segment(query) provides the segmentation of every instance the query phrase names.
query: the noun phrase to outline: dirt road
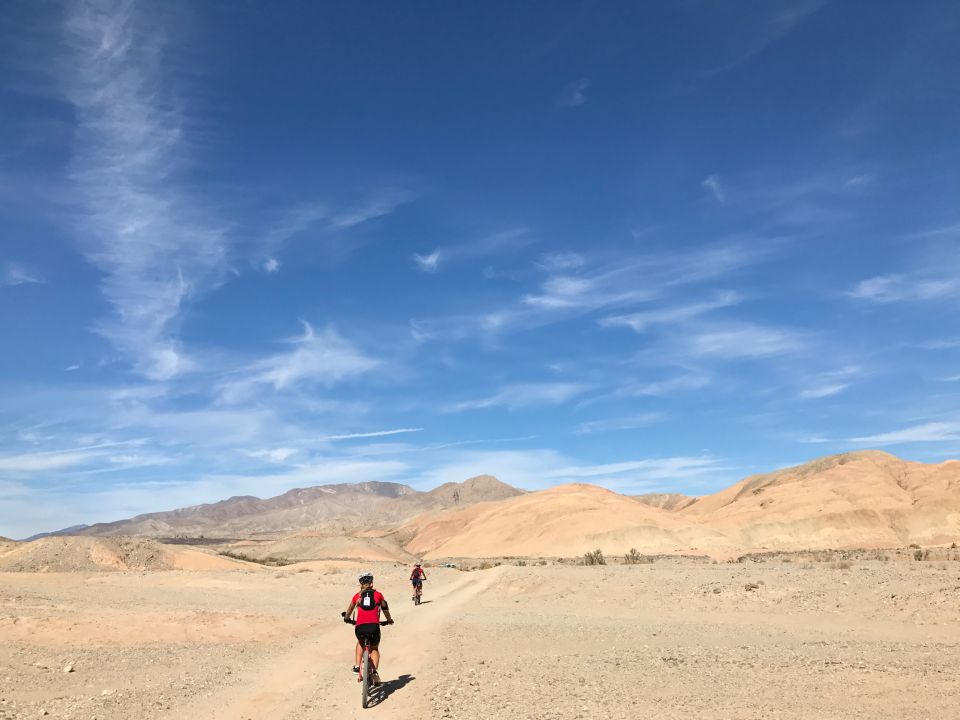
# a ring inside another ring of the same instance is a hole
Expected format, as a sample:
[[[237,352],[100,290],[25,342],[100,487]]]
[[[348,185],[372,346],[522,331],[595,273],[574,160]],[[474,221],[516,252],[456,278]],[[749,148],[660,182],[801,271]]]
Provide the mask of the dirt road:
[[[314,720],[352,718],[492,720],[584,720],[597,717],[656,717],[662,720],[940,720],[960,715],[960,562],[893,561],[716,563],[665,558],[651,565],[584,567],[557,564],[540,567],[505,566],[482,571],[430,570],[423,606],[413,607],[405,567],[382,563],[372,568],[398,622],[383,629],[383,702],[363,711],[352,666],[353,630],[338,618],[355,590],[356,564],[343,562],[226,572],[0,573],[0,720],[44,717],[77,720]]]

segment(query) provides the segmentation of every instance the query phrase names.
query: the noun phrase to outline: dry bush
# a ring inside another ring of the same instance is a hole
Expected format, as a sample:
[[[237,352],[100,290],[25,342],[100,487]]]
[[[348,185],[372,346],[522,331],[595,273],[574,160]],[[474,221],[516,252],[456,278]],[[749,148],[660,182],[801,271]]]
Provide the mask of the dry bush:
[[[635,548],[631,548],[629,552],[624,557],[624,564],[652,564],[654,561],[652,557],[649,557],[642,554]]]
[[[832,566],[834,569],[847,570],[851,569],[853,567],[852,563],[846,560],[834,562]]]
[[[484,561],[480,564],[478,569],[483,570],[487,570],[493,567],[488,561]]]
[[[602,565],[606,565],[606,561],[601,550],[598,549],[594,551],[585,553],[583,557],[582,564],[587,566]]]
[[[307,573],[312,572],[312,569],[307,567],[296,568],[295,572],[299,574],[300,573]]]

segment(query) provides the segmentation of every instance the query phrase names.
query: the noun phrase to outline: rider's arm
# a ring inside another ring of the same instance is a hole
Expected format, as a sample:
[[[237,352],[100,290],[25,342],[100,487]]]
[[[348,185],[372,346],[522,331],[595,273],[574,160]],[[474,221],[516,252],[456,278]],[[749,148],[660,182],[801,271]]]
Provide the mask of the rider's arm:
[[[356,606],[356,602],[352,600],[349,605],[344,615],[347,618],[351,618],[354,610]]]
[[[384,613],[385,617],[388,622],[393,622],[393,620],[389,608],[389,606],[385,598],[381,601],[381,607]]]

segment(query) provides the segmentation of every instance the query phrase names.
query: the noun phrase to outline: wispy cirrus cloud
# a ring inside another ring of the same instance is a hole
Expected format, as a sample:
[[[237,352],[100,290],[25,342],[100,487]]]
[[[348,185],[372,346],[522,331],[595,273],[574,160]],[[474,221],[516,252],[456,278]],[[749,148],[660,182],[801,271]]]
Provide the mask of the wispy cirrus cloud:
[[[946,276],[938,277],[925,274],[890,274],[867,279],[860,282],[848,292],[848,296],[861,300],[871,301],[877,303],[887,303],[936,300],[960,296],[960,279]]]
[[[274,391],[286,391],[302,385],[331,386],[346,379],[369,372],[380,364],[379,360],[369,356],[330,327],[318,332],[306,321],[302,321],[304,334],[285,340],[292,349],[262,358],[250,364],[239,373],[240,377],[223,383],[220,388],[220,397],[223,402],[232,403],[247,399],[259,388],[270,388]]]
[[[431,253],[426,255],[415,253],[412,256],[416,266],[421,271],[429,273],[435,273],[438,269],[440,257],[440,250],[436,250]]]
[[[712,77],[729,71],[746,64],[786,36],[826,4],[826,0],[802,0],[798,2],[793,0],[787,3],[772,2],[764,4],[762,13],[756,15],[755,28],[733,59],[703,72],[702,77]]]
[[[837,395],[848,389],[855,379],[862,374],[862,368],[858,366],[846,366],[839,369],[819,374],[808,378],[806,385],[798,394],[799,399],[810,400],[821,399]]]
[[[533,406],[548,405],[559,405],[565,403],[590,389],[588,385],[577,383],[532,383],[508,385],[492,395],[479,399],[450,404],[441,409],[444,413],[456,413],[470,410],[502,407],[512,410]]]
[[[647,427],[664,419],[663,413],[653,412],[648,412],[619,417],[599,419],[581,423],[573,430],[577,434],[590,434],[637,429]]]
[[[960,422],[932,422],[912,426],[894,431],[860,437],[851,438],[852,442],[875,445],[891,445],[911,443],[955,441],[960,439]]]
[[[722,204],[726,202],[726,196],[722,185],[719,176],[713,173],[702,181],[702,185],[711,195],[716,201]]]
[[[461,243],[436,248],[428,253],[416,253],[412,255],[416,269],[429,273],[435,273],[444,265],[505,253],[515,252],[524,248],[533,243],[534,239],[526,228],[518,227],[501,231]]]
[[[680,352],[686,355],[701,358],[711,358],[731,360],[769,357],[799,351],[805,346],[805,335],[792,329],[773,327],[750,323],[740,323],[688,333],[679,344]]]
[[[714,299],[697,303],[680,304],[632,314],[613,316],[602,318],[599,322],[603,327],[622,326],[628,327],[638,333],[642,333],[657,325],[672,325],[681,323],[691,320],[718,309],[732,306],[741,302],[742,298],[737,292],[725,291],[716,294]]]
[[[588,99],[586,93],[592,82],[586,78],[581,78],[569,84],[564,90],[558,102],[558,106],[562,108],[574,108],[584,105]]]
[[[332,441],[368,438],[390,436],[404,434],[422,432],[425,428],[399,428],[396,429],[366,432],[360,432],[326,436],[319,438],[321,440]]]
[[[39,275],[29,270],[20,263],[9,262],[4,265],[2,273],[0,273],[0,287],[12,287],[20,285],[33,284],[41,284],[45,282]]]
[[[168,379],[189,369],[192,364],[177,338],[177,323],[186,304],[219,281],[228,250],[224,224],[179,185],[178,170],[192,152],[182,133],[187,120],[169,89],[162,13],[157,7],[128,3],[87,2],[69,4],[63,29],[68,55],[61,59],[63,93],[73,106],[77,122],[70,172],[84,210],[76,217],[81,227],[86,257],[104,273],[100,290],[113,308],[113,317],[101,323],[100,331],[132,361],[139,372],[153,379]]]

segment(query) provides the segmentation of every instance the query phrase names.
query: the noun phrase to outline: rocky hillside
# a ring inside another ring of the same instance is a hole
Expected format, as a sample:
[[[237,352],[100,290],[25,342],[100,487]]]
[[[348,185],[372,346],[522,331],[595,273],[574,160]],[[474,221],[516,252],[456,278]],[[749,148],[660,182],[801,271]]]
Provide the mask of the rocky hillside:
[[[332,535],[349,535],[356,531],[373,527],[393,527],[421,513],[486,501],[513,497],[521,492],[489,476],[479,476],[460,483],[447,483],[429,492],[421,492],[403,484],[383,482],[369,482],[354,484],[333,484],[293,490],[272,498],[262,499],[251,496],[237,496],[216,503],[193,506],[170,511],[146,514],[115,522],[96,524],[77,531],[59,533],[89,536],[110,536],[173,537],[177,536],[239,538],[313,530]]]

